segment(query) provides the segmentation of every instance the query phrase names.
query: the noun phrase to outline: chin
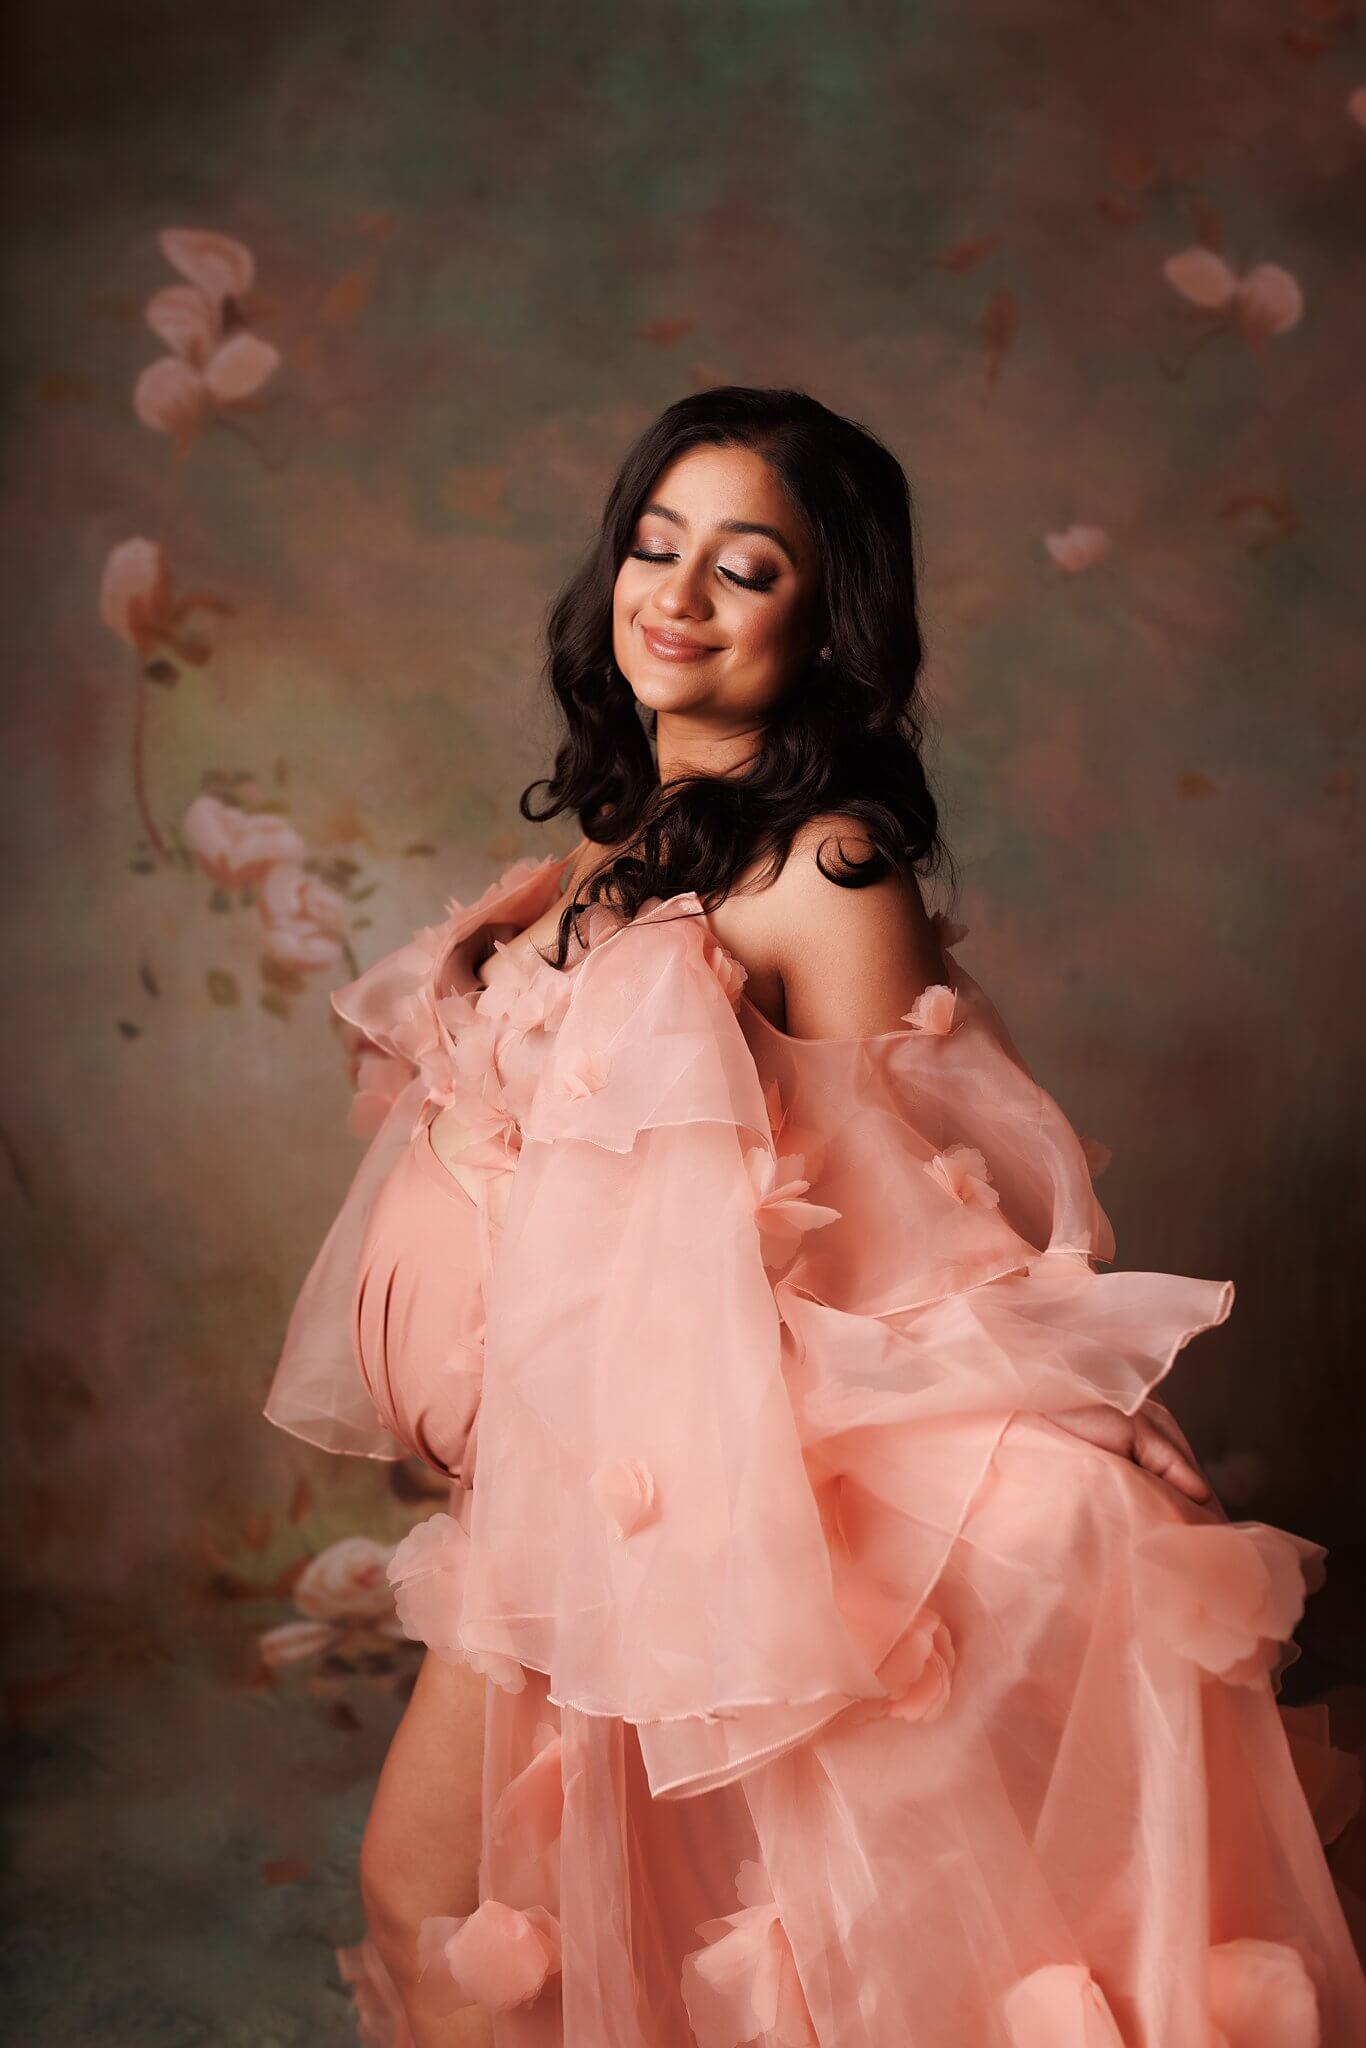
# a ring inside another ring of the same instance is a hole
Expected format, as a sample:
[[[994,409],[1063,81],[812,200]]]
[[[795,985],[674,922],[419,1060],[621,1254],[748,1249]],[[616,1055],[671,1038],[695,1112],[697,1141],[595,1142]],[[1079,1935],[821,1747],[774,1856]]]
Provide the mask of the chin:
[[[627,676],[627,681],[638,704],[654,712],[681,713],[705,707],[710,697],[710,691],[700,684],[700,679],[668,674],[659,675],[647,674],[642,676]]]

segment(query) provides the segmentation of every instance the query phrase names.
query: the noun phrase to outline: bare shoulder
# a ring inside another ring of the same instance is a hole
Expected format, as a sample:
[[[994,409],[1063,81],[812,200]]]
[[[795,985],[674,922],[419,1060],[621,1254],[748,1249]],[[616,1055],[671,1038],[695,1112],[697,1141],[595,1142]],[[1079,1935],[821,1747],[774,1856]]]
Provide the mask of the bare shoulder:
[[[915,874],[908,869],[887,873],[860,888],[832,881],[822,867],[838,870],[843,858],[858,863],[871,847],[864,829],[848,817],[832,815],[812,819],[797,836],[782,871],[764,895],[767,947],[782,981],[788,1031],[797,1036],[862,1036],[895,1029],[923,988],[945,978],[946,968],[935,927],[928,913]]]

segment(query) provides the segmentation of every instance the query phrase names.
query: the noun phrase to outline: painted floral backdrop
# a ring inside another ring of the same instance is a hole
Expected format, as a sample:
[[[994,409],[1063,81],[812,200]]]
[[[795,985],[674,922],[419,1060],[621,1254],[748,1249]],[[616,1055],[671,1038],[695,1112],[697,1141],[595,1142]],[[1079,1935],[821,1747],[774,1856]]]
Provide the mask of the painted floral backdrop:
[[[521,855],[565,848],[521,825],[514,799],[545,758],[538,632],[630,437],[670,398],[714,381],[797,383],[875,428],[905,461],[918,507],[936,777],[964,879],[965,960],[999,1002],[1034,1067],[1103,1152],[1121,1263],[1235,1278],[1234,1316],[1185,1355],[1171,1397],[1234,1512],[1276,1519],[1332,1549],[1286,1696],[1330,1703],[1344,1744],[1366,1729],[1359,1481],[1361,1126],[1360,590],[1366,34],[1348,0],[1216,0],[1122,17],[1069,0],[702,4],[669,13],[339,1],[282,10],[248,0],[220,17],[123,4],[12,24],[4,527],[9,894],[3,1142],[11,1386],[8,1715],[14,1778],[6,2009],[26,2044],[343,2044],[353,2029],[331,1949],[359,1931],[354,1861],[375,1774],[416,1666],[394,1622],[383,1564],[412,1521],[444,1500],[425,1468],[327,1459],[259,1418],[290,1303],[396,1078],[329,1013],[327,991]],[[1332,1850],[1354,1910],[1366,1878],[1360,1822]]]

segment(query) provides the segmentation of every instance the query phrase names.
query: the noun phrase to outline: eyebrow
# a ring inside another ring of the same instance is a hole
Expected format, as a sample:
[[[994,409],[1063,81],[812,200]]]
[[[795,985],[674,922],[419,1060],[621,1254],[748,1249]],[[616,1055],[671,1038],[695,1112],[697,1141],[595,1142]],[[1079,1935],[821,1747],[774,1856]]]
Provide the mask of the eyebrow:
[[[735,520],[724,520],[717,523],[720,530],[728,532],[761,534],[771,539],[782,549],[795,570],[797,563],[793,549],[780,530],[768,524],[746,522]],[[658,501],[652,501],[642,508],[641,517],[652,513],[686,529],[688,522],[680,513]]]

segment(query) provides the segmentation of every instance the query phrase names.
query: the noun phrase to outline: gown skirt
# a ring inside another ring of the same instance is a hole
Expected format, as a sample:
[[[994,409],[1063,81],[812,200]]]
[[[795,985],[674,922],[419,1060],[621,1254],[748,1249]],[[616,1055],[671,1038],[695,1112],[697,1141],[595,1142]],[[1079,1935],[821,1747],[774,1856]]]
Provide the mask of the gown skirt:
[[[1229,1317],[1232,1282],[1110,1270],[1115,1238],[1093,1184],[1105,1156],[1034,1079],[988,997],[951,951],[965,932],[939,920],[950,979],[925,991],[896,1030],[852,1040],[797,1041],[764,1020],[692,894],[653,903],[628,921],[599,908],[564,969],[505,943],[555,900],[567,862],[520,863],[470,908],[458,904],[331,997],[366,1047],[362,1079],[383,1115],[296,1301],[264,1412],[276,1425],[332,1452],[421,1459],[450,1480],[450,1501],[398,1544],[388,1570],[405,1632],[487,1680],[478,1907],[425,1919],[415,1939],[425,1981],[450,2007],[483,2006],[501,2048],[1363,2048],[1366,1989],[1322,1848],[1353,1810],[1351,1767],[1326,1745],[1323,1714],[1281,1711],[1275,1692],[1305,1595],[1324,1574],[1320,1546],[1189,1501],[1130,1462],[1078,1440],[1053,1418],[1085,1401],[1136,1411],[1193,1336]],[[338,1952],[364,2048],[408,2048],[411,2038],[392,1982],[370,1937]],[[482,987],[470,963],[488,934],[496,944]]]

